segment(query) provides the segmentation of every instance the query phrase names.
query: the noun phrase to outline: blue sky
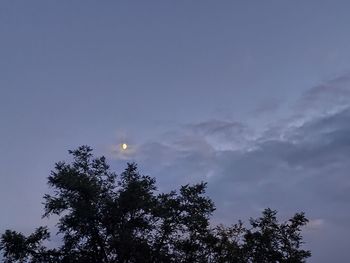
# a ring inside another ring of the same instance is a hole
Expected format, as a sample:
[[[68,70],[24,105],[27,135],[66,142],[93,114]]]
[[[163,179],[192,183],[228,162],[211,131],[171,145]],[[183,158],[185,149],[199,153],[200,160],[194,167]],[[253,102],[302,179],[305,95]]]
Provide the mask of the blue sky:
[[[314,255],[310,262],[345,262],[350,260],[345,245],[350,234],[348,205],[350,200],[350,187],[348,158],[350,150],[350,36],[348,32],[350,3],[346,1],[271,1],[38,1],[2,1],[0,7],[0,206],[4,212],[0,219],[0,229],[13,228],[28,232],[41,222],[41,197],[47,190],[46,179],[55,161],[67,159],[67,150],[83,144],[91,145],[97,153],[106,155],[114,169],[121,172],[127,161],[137,161],[141,171],[156,177],[162,189],[171,189],[181,184],[203,180],[210,182],[208,192],[217,204],[216,221],[228,223],[258,215],[262,208],[269,207],[278,209],[282,219],[302,209],[312,221],[305,232],[306,240]],[[125,141],[130,146],[127,152],[119,152],[118,144]]]

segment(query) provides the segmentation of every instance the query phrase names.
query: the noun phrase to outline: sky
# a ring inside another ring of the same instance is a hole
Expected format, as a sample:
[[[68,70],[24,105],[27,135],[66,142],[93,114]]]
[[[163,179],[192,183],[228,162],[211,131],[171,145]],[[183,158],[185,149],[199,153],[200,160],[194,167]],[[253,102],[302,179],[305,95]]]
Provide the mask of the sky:
[[[160,190],[168,191],[183,184],[208,181],[208,194],[217,204],[213,221],[228,224],[258,216],[264,208],[277,209],[282,220],[304,210],[311,223],[304,229],[305,247],[312,250],[313,256],[308,262],[349,262],[350,209],[350,66],[349,1],[298,0],[234,1],[179,0],[175,1],[43,1],[0,1],[0,210],[0,231],[10,228],[29,233],[37,226],[45,223],[42,219],[42,195],[48,191],[46,180],[55,162],[68,159],[67,151],[86,144],[94,147],[96,155],[105,155],[113,168],[120,174],[130,160],[137,162],[141,172],[156,177]],[[129,146],[127,151],[120,152],[119,144],[126,142]]]

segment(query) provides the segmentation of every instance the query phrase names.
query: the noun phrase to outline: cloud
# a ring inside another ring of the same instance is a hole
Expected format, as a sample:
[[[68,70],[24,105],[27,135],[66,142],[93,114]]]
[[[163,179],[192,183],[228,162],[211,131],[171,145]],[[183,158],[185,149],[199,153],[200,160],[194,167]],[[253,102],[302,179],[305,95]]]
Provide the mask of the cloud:
[[[236,121],[220,120],[215,119],[186,125],[184,127],[184,132],[191,135],[194,138],[201,138],[211,144],[215,149],[220,150],[228,150],[246,148],[249,142],[255,135],[252,129],[251,129],[246,125],[241,122]]]
[[[322,83],[313,87],[303,94],[303,95],[296,105],[296,108],[299,114],[304,115],[308,115],[321,114],[325,114],[345,108],[349,105],[350,101],[350,73],[347,73]]]
[[[313,229],[319,229],[323,227],[325,223],[325,220],[323,219],[313,219],[309,220],[309,221],[307,225],[308,228]]]
[[[230,135],[234,133],[237,137],[235,141],[247,141],[246,135],[241,131],[245,129],[244,125],[222,121],[211,121],[198,123],[184,128],[183,133],[179,133],[168,140],[149,143],[139,146],[138,152],[133,158],[140,163],[140,166],[152,171],[151,173],[165,182],[171,182],[175,185],[203,180],[209,181],[210,193],[219,203],[226,204],[231,202],[234,198],[242,200],[242,208],[245,201],[252,207],[276,206],[281,208],[283,201],[292,209],[315,207],[312,203],[321,200],[334,204],[340,200],[350,200],[348,177],[350,149],[350,108],[309,121],[301,126],[292,128],[283,139],[263,137],[248,142],[255,147],[223,149],[217,146],[216,140],[222,142],[223,138],[227,139],[227,144],[232,144]]]
[[[208,182],[208,193],[214,200],[216,204],[215,222],[231,223],[237,220],[259,215],[262,209],[269,207],[278,210],[282,218],[287,218],[292,214],[299,211],[305,211],[307,216],[311,219],[307,229],[316,230],[307,233],[307,241],[317,243],[319,247],[326,247],[328,242],[337,242],[336,238],[346,240],[350,232],[350,213],[347,208],[350,201],[350,93],[349,88],[350,76],[343,76],[311,89],[302,96],[295,111],[292,115],[263,128],[264,132],[259,133],[241,121],[223,120],[218,119],[201,121],[181,126],[175,131],[168,132],[156,140],[139,145],[137,151],[131,158],[139,163],[141,170],[146,172],[157,178],[162,190],[173,189],[182,184],[198,182],[202,180]],[[342,229],[338,235],[330,235],[323,229],[336,226]],[[317,254],[321,251],[313,251]]]
[[[242,123],[238,122],[227,121],[221,120],[209,120],[211,121],[206,121],[194,124],[189,125],[187,126],[195,132],[205,135],[223,135],[227,138],[229,138],[234,134],[242,134],[246,129],[246,128]]]
[[[171,181],[181,183],[205,180],[210,182],[214,196],[220,197],[220,201],[224,202],[233,195],[242,198],[254,200],[257,206],[277,203],[282,199],[278,195],[291,196],[302,194],[294,197],[296,204],[303,202],[297,199],[307,198],[304,202],[316,199],[310,195],[315,195],[324,200],[350,200],[348,173],[350,166],[348,159],[350,155],[350,107],[338,112],[316,118],[303,124],[299,127],[294,127],[289,130],[288,135],[281,138],[261,137],[257,139],[249,140],[243,131],[249,129],[240,123],[216,120],[203,122],[185,126],[182,134],[178,133],[167,140],[146,143],[137,147],[137,151],[122,156],[118,155],[114,157],[125,160],[129,158],[138,162],[147,169],[151,169],[158,178],[173,177]],[[243,142],[254,147],[235,147],[221,148],[216,145],[226,142],[229,146]],[[156,171],[150,167],[157,167]]]

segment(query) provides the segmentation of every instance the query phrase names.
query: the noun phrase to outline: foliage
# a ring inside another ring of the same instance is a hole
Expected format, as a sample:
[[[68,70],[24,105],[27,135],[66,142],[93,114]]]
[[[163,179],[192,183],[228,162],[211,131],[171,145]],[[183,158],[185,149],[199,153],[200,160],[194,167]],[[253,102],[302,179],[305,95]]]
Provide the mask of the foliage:
[[[0,248],[3,252],[4,262],[45,262],[120,263],[231,263],[250,262],[254,263],[275,262],[296,263],[303,262],[312,254],[300,248],[302,244],[301,227],[308,222],[303,213],[294,215],[288,222],[278,223],[275,211],[268,209],[264,211],[261,218],[251,219],[249,228],[244,227],[242,221],[230,227],[220,225],[215,227],[210,226],[210,217],[215,209],[213,202],[205,195],[206,183],[182,186],[178,192],[157,193],[155,178],[139,174],[136,164],[128,164],[124,172],[119,176],[111,172],[104,157],[94,158],[90,147],[84,146],[69,152],[73,157],[72,163],[58,162],[48,179],[48,183],[53,192],[44,196],[44,217],[59,216],[58,233],[62,238],[62,245],[55,249],[48,249],[43,245],[50,237],[47,227],[39,227],[33,234],[26,236],[18,232],[7,230],[1,237]]]

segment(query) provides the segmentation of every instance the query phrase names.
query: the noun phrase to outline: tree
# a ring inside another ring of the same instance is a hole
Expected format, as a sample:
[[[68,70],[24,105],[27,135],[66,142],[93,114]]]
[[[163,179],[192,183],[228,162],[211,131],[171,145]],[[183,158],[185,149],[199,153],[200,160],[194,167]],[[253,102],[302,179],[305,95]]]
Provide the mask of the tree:
[[[76,150],[68,152],[74,157],[72,163],[58,162],[48,178],[48,183],[52,191],[44,196],[44,217],[58,216],[58,235],[62,237],[62,245],[54,249],[49,249],[42,244],[49,240],[50,234],[46,227],[39,227],[33,234],[26,236],[15,231],[8,230],[1,236],[0,245],[4,258],[4,262],[29,262],[38,263],[42,262],[127,263],[239,263],[244,262],[259,263],[270,262],[301,263],[311,256],[310,252],[301,249],[302,242],[301,229],[308,221],[303,213],[297,214],[285,223],[278,223],[275,211],[268,209],[264,211],[261,218],[251,219],[249,228],[244,227],[242,221],[230,227],[221,226],[211,227],[210,218],[215,209],[213,202],[205,195],[206,183],[182,186],[179,192],[158,193],[155,179],[139,173],[135,163],[128,164],[124,172],[119,176],[111,172],[104,157],[94,158],[90,146],[81,146]]]

